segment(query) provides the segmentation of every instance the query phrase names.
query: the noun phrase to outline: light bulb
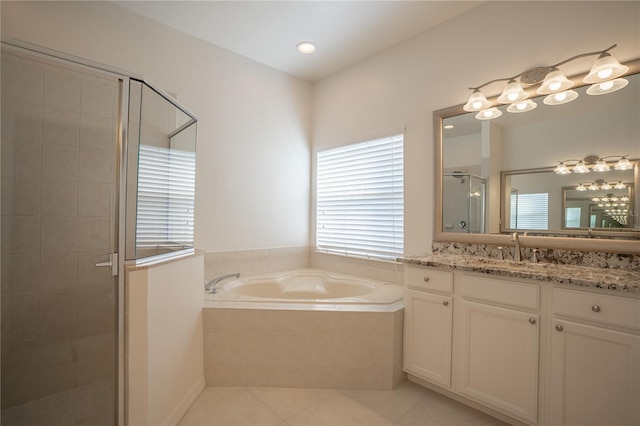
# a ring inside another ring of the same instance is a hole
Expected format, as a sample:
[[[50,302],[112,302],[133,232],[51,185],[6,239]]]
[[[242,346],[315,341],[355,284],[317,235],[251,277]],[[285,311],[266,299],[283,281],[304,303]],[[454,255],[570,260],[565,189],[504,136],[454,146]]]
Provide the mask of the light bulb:
[[[480,109],[482,107],[483,103],[480,101],[474,101],[472,104],[473,108],[476,109]]]
[[[607,81],[599,84],[600,88],[600,89],[605,91],[610,89],[612,88],[614,84],[613,81]]]
[[[549,89],[553,91],[556,91],[560,89],[562,85],[560,82],[554,82],[549,84]]]
[[[516,108],[519,110],[523,110],[527,108],[527,103],[523,102],[521,102],[517,104]]]
[[[565,100],[567,96],[567,94],[566,92],[562,92],[554,95],[555,99],[560,102]]]
[[[613,69],[611,68],[607,68],[597,72],[597,76],[602,79],[604,79],[608,78],[612,75],[613,71]]]

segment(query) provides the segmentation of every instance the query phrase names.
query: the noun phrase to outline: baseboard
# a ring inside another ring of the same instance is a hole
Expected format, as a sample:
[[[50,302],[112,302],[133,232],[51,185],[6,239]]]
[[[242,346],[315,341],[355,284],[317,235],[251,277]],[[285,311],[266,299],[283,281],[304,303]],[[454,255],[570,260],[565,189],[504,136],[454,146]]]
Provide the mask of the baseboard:
[[[205,387],[205,381],[204,376],[201,376],[192,386],[174,408],[166,419],[162,424],[162,426],[172,426],[177,425],[190,407]]]

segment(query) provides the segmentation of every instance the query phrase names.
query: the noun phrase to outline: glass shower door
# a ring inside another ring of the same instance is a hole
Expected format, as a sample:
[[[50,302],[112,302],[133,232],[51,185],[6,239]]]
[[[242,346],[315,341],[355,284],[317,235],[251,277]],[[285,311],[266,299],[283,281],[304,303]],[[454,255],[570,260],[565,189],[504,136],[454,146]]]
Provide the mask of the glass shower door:
[[[1,64],[2,87],[1,168],[2,191],[1,298],[2,309],[1,406],[2,425],[114,425],[116,421],[118,338],[118,283],[110,268],[95,265],[109,261],[110,253],[117,252],[117,139],[120,80],[115,77],[3,45]]]

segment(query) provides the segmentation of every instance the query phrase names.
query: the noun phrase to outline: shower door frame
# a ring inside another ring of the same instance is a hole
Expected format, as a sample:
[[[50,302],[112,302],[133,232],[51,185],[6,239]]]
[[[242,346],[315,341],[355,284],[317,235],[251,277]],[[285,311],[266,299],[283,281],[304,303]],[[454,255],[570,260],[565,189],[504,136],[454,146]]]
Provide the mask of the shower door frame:
[[[126,372],[127,365],[126,361],[125,294],[124,284],[125,280],[124,266],[125,240],[125,216],[127,155],[129,103],[129,87],[131,79],[145,80],[141,77],[119,69],[32,44],[9,38],[2,38],[1,43],[3,48],[45,59],[50,61],[68,65],[72,65],[78,68],[119,80],[119,102],[117,123],[116,146],[117,160],[115,174],[115,184],[118,191],[118,195],[115,200],[117,204],[117,213],[115,221],[117,244],[115,245],[117,252],[109,254],[111,259],[108,266],[112,267],[112,273],[117,272],[118,305],[117,310],[117,353],[116,378],[115,417],[119,426],[126,425],[126,403],[127,399]]]

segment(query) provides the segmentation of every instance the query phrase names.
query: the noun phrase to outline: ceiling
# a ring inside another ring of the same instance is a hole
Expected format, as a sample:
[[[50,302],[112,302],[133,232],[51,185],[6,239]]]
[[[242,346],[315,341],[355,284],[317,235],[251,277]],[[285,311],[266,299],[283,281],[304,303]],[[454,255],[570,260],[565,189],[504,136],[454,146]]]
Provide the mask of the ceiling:
[[[156,21],[304,80],[314,82],[324,78],[367,57],[401,42],[479,5],[483,1],[394,1],[114,1],[117,5]],[[298,52],[295,46],[302,41],[313,41],[317,46],[316,53],[304,55]]]

